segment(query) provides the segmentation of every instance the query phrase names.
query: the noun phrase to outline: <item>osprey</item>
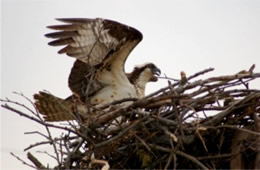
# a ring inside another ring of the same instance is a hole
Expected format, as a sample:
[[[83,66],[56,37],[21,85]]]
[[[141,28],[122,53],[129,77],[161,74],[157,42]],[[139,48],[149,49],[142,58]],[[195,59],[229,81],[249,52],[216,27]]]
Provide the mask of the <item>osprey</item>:
[[[36,107],[41,114],[44,115],[44,119],[47,121],[65,121],[72,120],[76,119],[76,114],[80,114],[84,119],[85,115],[88,111],[87,105],[81,101],[86,100],[82,93],[80,99],[75,95],[70,96],[65,99],[62,99],[51,94],[46,92],[41,92],[34,94],[35,103]],[[145,88],[146,82],[145,83],[146,78],[150,78],[149,82],[157,82],[157,76],[150,74],[155,65],[152,64],[145,64],[147,65],[139,66],[135,67],[133,73],[127,73],[128,80],[133,84],[136,89],[137,94],[139,98],[144,97]],[[79,79],[85,74],[80,74],[76,77],[77,73],[83,73],[85,72],[74,65],[71,72],[70,77],[75,78],[75,81],[70,79],[69,84],[75,91],[80,91],[80,89],[86,87],[84,84],[84,79]],[[81,70],[82,72],[77,72]],[[71,76],[74,75],[76,76]]]
[[[126,98],[139,98],[144,96],[145,87],[148,82],[157,80],[156,76],[160,75],[160,70],[153,63],[149,63],[135,67],[132,73],[125,73],[124,65],[128,56],[133,49],[142,39],[142,34],[136,29],[114,21],[97,18],[97,19],[72,19],[58,19],[58,20],[68,24],[49,26],[48,28],[59,31],[47,34],[46,37],[53,38],[55,39],[48,44],[52,46],[66,46],[57,52],[61,54],[65,53],[69,56],[76,58],[69,77],[69,86],[74,95],[64,100],[47,93],[43,92],[34,95],[36,106],[40,113],[44,115],[47,121],[61,121],[74,119],[74,116],[68,113],[76,109],[77,110],[84,114],[87,110],[88,104],[95,106],[100,106],[108,104],[114,101]]]

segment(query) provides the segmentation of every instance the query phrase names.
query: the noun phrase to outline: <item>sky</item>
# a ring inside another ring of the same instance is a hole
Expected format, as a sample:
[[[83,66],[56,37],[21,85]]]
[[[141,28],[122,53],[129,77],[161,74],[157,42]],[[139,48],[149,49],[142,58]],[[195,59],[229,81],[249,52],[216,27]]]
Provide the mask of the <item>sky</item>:
[[[1,98],[7,98],[29,105],[27,101],[12,92],[19,92],[31,99],[33,94],[44,89],[60,97],[65,98],[71,94],[67,84],[68,76],[74,60],[66,55],[57,55],[58,48],[47,46],[49,40],[43,35],[49,32],[46,25],[59,24],[53,19],[70,17],[93,18],[99,17],[110,19],[135,27],[143,33],[144,39],[134,50],[129,57],[126,64],[126,71],[131,71],[134,65],[146,62],[154,62],[162,71],[162,75],[174,78],[180,78],[180,71],[186,72],[187,76],[210,67],[216,68],[214,72],[210,73],[204,77],[233,74],[245,69],[249,69],[252,64],[256,64],[255,72],[260,72],[260,0],[254,0],[148,0],[124,0],[112,0],[108,1],[94,0],[80,0],[76,1],[66,0],[2,0],[1,7]],[[41,126],[33,122],[1,108],[1,169],[30,169],[11,156],[10,151],[26,160],[26,153],[22,150],[33,143],[39,142],[44,139],[36,135],[25,135],[24,132],[39,131],[44,130]],[[161,80],[156,83],[149,84],[147,88],[147,94],[166,86],[166,80]],[[37,153],[43,162],[51,164],[55,162],[43,154]],[[260,83],[259,79],[252,84],[253,88],[260,88]],[[39,150],[49,149],[40,146]]]

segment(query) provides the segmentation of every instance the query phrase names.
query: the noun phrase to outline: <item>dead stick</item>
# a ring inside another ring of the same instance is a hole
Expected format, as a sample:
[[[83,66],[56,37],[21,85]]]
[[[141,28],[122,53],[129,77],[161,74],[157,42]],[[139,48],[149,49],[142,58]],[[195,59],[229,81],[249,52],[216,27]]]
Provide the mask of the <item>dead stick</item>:
[[[27,158],[39,169],[47,169],[38,159],[29,152],[27,154]]]

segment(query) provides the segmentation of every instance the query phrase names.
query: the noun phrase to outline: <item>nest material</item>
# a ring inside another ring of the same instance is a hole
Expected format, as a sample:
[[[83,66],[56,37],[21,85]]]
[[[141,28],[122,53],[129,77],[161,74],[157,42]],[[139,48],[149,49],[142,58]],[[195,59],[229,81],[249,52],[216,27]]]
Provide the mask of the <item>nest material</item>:
[[[58,140],[51,140],[50,143],[56,146],[56,156],[58,160],[57,169],[108,169],[109,167],[113,169],[139,169],[143,168],[154,169],[166,169],[170,168],[179,169],[221,169],[238,168],[243,169],[256,168],[260,168],[260,120],[259,116],[260,110],[260,90],[254,89],[250,89],[249,82],[260,77],[260,73],[253,73],[253,67],[248,71],[243,71],[235,75],[214,77],[202,80],[191,81],[197,77],[214,69],[208,69],[195,74],[187,78],[183,72],[181,80],[171,83],[169,78],[169,85],[146,97],[135,101],[130,106],[117,108],[117,104],[125,101],[118,101],[108,106],[110,110],[95,117],[95,120],[89,120],[87,126],[78,120],[79,127],[72,123],[62,129],[65,131]],[[44,167],[41,163],[36,165],[34,157],[30,152],[28,158],[34,163],[36,167]],[[124,119],[124,122],[116,125],[111,125],[119,116]],[[57,128],[58,126],[42,122],[43,126]],[[10,109],[9,105],[4,105],[5,108]]]

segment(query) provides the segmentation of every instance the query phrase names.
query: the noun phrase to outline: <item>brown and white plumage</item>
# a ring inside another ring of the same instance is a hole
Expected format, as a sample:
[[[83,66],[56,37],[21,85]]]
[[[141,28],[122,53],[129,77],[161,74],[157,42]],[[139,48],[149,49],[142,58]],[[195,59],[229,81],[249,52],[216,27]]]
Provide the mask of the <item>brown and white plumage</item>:
[[[70,89],[75,93],[73,94],[77,94],[81,101],[86,101],[86,93],[88,86],[92,86],[89,88],[96,89],[96,91],[100,90],[102,87],[102,85],[97,83],[93,84],[89,84],[88,82],[90,81],[91,77],[90,71],[86,64],[78,60],[76,61],[75,61],[70,73],[69,78],[69,85]],[[147,83],[150,82],[156,82],[157,80],[157,76],[160,75],[160,69],[156,67],[153,63],[147,63],[142,65],[136,66],[135,67],[133,71],[129,73],[126,73],[126,75],[131,84],[135,87],[137,93],[137,97],[139,98],[144,97],[145,89]],[[88,92],[88,96],[92,96],[92,94]],[[95,85],[97,87],[92,87]]]
[[[76,60],[71,70],[71,72],[69,76],[68,83],[69,86],[74,95],[75,95],[83,102],[84,102],[88,99],[87,98],[92,96],[104,87],[104,84],[100,83],[100,82],[95,80],[94,78],[96,70],[97,69],[95,69],[87,64],[79,60]]]
[[[64,121],[73,120],[77,119],[77,116],[84,118],[85,114],[87,110],[86,105],[85,105],[78,101],[73,99],[73,97],[70,97],[66,99],[62,99],[51,94],[46,92],[39,92],[38,94],[34,94],[35,104],[36,107],[38,111],[42,114],[45,121]]]
[[[142,34],[134,28],[124,25],[114,21],[97,18],[98,19],[58,19],[58,20],[69,24],[63,25],[49,26],[49,29],[60,30],[57,32],[46,34],[47,37],[56,39],[48,44],[55,46],[65,45],[65,47],[58,51],[60,54],[65,53],[86,64],[87,70],[89,70],[89,74],[85,80],[88,88],[86,88],[87,91],[83,92],[86,97],[90,97],[90,103],[95,105],[98,104],[106,104],[118,99],[130,97],[137,97],[134,87],[129,81],[124,71],[124,64],[129,54],[132,50],[142,39]],[[70,85],[72,91],[77,95],[81,97],[79,93]],[[71,82],[74,78],[70,78]]]
[[[76,112],[79,115],[84,118],[87,116],[84,114],[88,112],[87,104],[86,106],[82,101],[87,100],[82,91],[84,92],[86,87],[85,80],[85,72],[85,66],[75,62],[70,75],[71,78],[75,78],[75,81],[69,81],[69,86],[80,94],[80,98],[74,95],[70,96],[65,99],[62,99],[46,92],[40,92],[34,95],[34,99],[36,100],[35,104],[40,113],[44,115],[44,119],[47,121],[63,121],[74,120]],[[141,66],[136,66],[132,72],[127,74],[128,79],[135,87],[138,98],[144,97],[145,91],[145,87],[148,82],[157,82],[157,75],[160,74],[160,70],[152,63],[148,63]],[[149,76],[145,75],[148,74]]]
[[[153,80],[153,77],[160,71],[157,67],[152,64],[147,64],[154,66],[153,70],[147,66],[143,68],[141,73],[135,70],[130,74],[125,73],[124,68],[125,62],[128,56],[133,49],[142,39],[142,34],[136,29],[114,21],[97,18],[98,19],[81,19],[76,18],[72,19],[58,19],[58,20],[67,24],[50,26],[48,28],[58,31],[52,33],[46,34],[46,37],[55,39],[48,44],[52,46],[66,46],[57,52],[61,54],[65,53],[69,56],[76,58],[76,60],[71,71],[69,78],[69,86],[73,93],[73,98],[77,98],[78,101],[84,104],[87,103],[98,106],[110,103],[116,100],[132,97],[136,98],[143,96],[146,83]],[[50,96],[40,93],[35,96],[37,106],[39,109]],[[72,101],[64,102],[67,106]],[[48,105],[56,105],[52,102],[56,100],[50,100],[52,104]],[[48,113],[45,111],[44,115],[48,117]],[[142,77],[142,80],[135,77]],[[65,108],[72,108],[69,106]],[[44,110],[41,108],[40,112]]]
[[[102,63],[105,58],[112,55],[107,54],[115,52],[125,53],[122,55],[118,55],[115,57],[123,57],[123,63],[131,51],[142,39],[142,34],[137,30],[133,28],[117,22],[111,20],[107,20],[99,18],[95,19],[90,19],[74,18],[70,19],[66,19],[57,19],[57,20],[68,24],[64,25],[60,25],[48,26],[48,28],[61,31],[52,33],[46,34],[46,37],[57,39],[48,44],[54,46],[66,45],[57,53],[61,54],[65,53],[69,56],[74,57],[92,66]]]
[[[138,98],[141,98],[145,96],[145,94],[146,84],[149,82],[155,82],[158,80],[157,76],[159,76],[161,72],[159,68],[152,63],[147,63],[142,65],[136,66],[135,66],[134,70],[130,73],[128,74],[128,78],[129,80],[134,86],[135,87]]]

